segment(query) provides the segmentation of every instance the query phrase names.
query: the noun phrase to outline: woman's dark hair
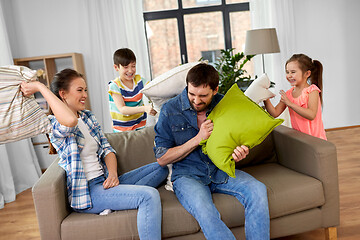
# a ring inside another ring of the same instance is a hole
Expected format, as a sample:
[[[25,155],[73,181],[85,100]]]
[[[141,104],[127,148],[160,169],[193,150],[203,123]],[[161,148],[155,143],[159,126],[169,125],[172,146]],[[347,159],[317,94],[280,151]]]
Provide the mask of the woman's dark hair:
[[[315,85],[322,91],[323,83],[322,77],[323,67],[321,63],[317,60],[312,60],[311,58],[304,54],[295,54],[285,63],[285,69],[289,62],[291,62],[295,61],[299,63],[299,66],[303,73],[304,73],[309,70],[311,71],[311,75],[309,77],[310,83]],[[322,104],[322,92],[320,93],[320,99]]]
[[[208,64],[204,63],[200,63],[190,69],[187,75],[186,80],[187,86],[190,82],[194,87],[197,87],[201,85],[210,86],[211,89],[214,90],[218,87],[219,81],[219,75],[216,69],[212,66]]]
[[[113,60],[115,65],[119,66],[119,65],[123,66],[127,66],[128,65],[132,62],[136,62],[136,57],[133,51],[127,48],[122,48],[117,50],[116,50],[113,56]]]
[[[71,81],[77,78],[83,78],[83,75],[76,71],[72,69],[67,68],[55,74],[55,75],[50,85],[50,89],[58,98],[62,100],[60,94],[58,93],[62,90],[68,91]]]
[[[62,99],[59,93],[62,89],[63,90],[67,91],[72,81],[73,80],[77,78],[83,78],[83,75],[76,71],[72,69],[67,68],[55,74],[55,75],[50,85],[50,89],[61,101]],[[55,154],[57,153],[55,149],[52,145],[48,136],[47,134],[47,136],[49,140],[49,154]],[[53,114],[53,112],[51,108],[49,108],[49,114]]]

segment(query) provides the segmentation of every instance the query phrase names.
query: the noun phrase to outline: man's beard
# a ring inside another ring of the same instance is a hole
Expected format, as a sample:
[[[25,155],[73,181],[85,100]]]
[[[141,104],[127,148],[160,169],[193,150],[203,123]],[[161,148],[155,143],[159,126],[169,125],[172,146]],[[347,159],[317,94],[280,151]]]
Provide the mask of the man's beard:
[[[205,104],[207,103],[202,103],[196,107],[195,106],[193,102],[190,102],[191,105],[194,110],[198,112],[201,112],[207,109],[208,105]]]

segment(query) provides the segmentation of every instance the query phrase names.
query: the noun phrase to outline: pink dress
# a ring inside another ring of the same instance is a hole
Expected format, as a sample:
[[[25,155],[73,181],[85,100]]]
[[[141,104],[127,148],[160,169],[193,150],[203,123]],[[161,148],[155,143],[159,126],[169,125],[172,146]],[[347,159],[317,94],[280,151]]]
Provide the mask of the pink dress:
[[[314,120],[309,120],[301,116],[294,111],[290,107],[289,110],[292,127],[297,130],[322,139],[327,140],[324,128],[322,119],[322,115],[321,102],[319,97],[317,114]],[[290,101],[301,107],[306,108],[308,107],[309,93],[315,91],[322,92],[316,85],[313,84],[308,87],[303,89],[302,93],[299,97],[295,98],[292,95],[294,87],[293,87],[286,92],[286,94]]]

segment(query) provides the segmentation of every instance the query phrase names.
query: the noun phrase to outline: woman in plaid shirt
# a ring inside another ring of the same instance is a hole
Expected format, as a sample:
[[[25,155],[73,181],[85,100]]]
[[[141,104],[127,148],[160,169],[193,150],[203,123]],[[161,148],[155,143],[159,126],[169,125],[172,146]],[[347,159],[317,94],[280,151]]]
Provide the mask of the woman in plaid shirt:
[[[94,115],[89,111],[85,109],[85,101],[87,97],[86,83],[81,74],[71,69],[66,69],[56,74],[51,84],[51,91],[44,85],[37,81],[21,83],[21,90],[25,96],[29,96],[37,92],[41,93],[48,103],[53,114],[49,116],[52,126],[52,132],[49,139],[59,155],[60,159],[58,164],[66,171],[68,195],[70,205],[75,211],[85,213],[100,213],[108,209],[115,210],[138,209],[137,224],[140,239],[161,239],[161,205],[159,193],[155,188],[166,179],[168,172],[167,167],[163,168],[156,162],[131,171],[120,176],[117,173],[117,162],[114,151],[103,134],[101,128]]]

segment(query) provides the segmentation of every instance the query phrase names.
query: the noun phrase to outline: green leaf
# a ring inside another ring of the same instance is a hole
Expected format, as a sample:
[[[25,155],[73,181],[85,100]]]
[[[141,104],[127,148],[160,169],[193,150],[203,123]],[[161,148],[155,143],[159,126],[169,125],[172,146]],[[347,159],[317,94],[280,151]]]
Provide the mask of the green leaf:
[[[215,67],[219,73],[220,82],[219,85],[219,93],[225,94],[235,82],[242,85],[242,82],[246,82],[242,86],[241,90],[248,88],[251,76],[246,76],[247,71],[243,68],[247,62],[251,60],[255,55],[246,55],[242,52],[238,53],[234,53],[234,48],[228,50],[223,49],[219,52],[222,54],[218,58],[216,64],[215,62]]]

